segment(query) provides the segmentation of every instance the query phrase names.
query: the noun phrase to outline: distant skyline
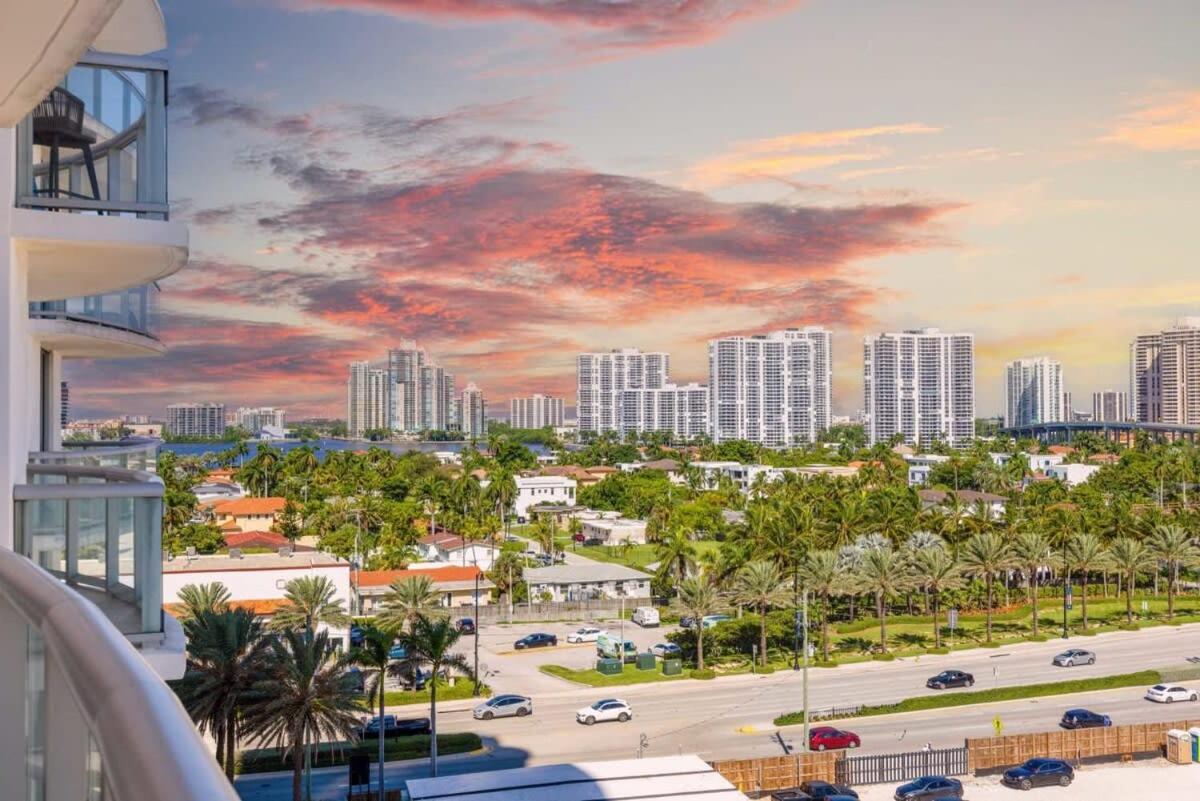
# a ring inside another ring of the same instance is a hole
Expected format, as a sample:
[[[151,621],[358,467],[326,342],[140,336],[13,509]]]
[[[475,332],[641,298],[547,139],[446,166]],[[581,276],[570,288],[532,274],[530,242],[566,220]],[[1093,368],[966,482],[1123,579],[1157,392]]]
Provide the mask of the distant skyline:
[[[474,379],[498,410],[513,394],[555,393],[574,405],[574,355],[624,346],[668,351],[675,381],[706,380],[705,342],[717,336],[821,323],[834,331],[835,413],[861,409],[862,335],[922,326],[975,333],[978,414],[1002,412],[1006,362],[1040,354],[1062,361],[1065,385],[1078,398],[1127,384],[1129,341],[1200,309],[1193,219],[1200,197],[1200,55],[1194,45],[1195,4],[987,4],[721,0],[546,3],[542,0],[220,0],[203,4],[165,0],[171,60],[171,196],[174,216],[192,224],[192,266],[164,282],[159,327],[170,351],[166,358],[68,365],[73,413],[82,418],[117,412],[160,414],[170,402],[202,398],[238,405],[285,404],[291,418],[343,415],[346,367],[403,339],[419,339],[451,372]]]

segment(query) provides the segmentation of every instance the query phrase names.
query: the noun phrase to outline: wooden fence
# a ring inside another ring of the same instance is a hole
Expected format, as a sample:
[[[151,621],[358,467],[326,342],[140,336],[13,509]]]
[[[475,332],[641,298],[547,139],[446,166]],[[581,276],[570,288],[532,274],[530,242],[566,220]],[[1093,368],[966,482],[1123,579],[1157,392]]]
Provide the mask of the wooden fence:
[[[1077,763],[1081,760],[1130,758],[1136,755],[1160,752],[1165,744],[1165,733],[1171,729],[1186,729],[1200,725],[1200,720],[1180,720],[1180,721],[1137,724],[1102,728],[1093,728],[967,739],[969,769],[975,773],[1011,767],[1035,757],[1057,758]]]
[[[722,760],[711,762],[711,766],[742,792],[768,791],[796,787],[805,781],[816,780],[834,782],[836,777],[836,764],[841,752],[824,752],[739,760]]]
[[[850,752],[843,752],[836,765],[837,782],[854,786],[867,784],[900,783],[928,775],[958,776],[968,773],[968,753],[965,747],[887,754],[850,756]]]

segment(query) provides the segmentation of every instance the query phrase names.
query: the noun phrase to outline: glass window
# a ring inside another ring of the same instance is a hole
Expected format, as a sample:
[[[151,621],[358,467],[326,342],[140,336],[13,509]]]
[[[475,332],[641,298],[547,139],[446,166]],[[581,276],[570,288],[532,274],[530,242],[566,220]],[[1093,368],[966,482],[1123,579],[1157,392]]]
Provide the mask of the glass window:
[[[45,801],[45,667],[44,644],[39,632],[34,627],[28,627],[26,659],[25,694],[25,719],[26,775],[27,779],[26,796],[27,801]]]

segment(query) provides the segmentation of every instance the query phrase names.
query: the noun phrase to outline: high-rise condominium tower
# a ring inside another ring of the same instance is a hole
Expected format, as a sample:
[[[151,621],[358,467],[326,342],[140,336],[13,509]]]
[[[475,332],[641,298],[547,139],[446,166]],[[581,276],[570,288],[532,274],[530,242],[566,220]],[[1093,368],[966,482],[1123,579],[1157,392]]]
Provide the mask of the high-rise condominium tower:
[[[662,432],[670,433],[675,441],[691,440],[707,434],[709,425],[709,405],[708,388],[695,382],[686,385],[666,384],[661,387],[650,389],[631,389],[621,392],[618,399],[618,432],[623,438],[627,433]]]
[[[225,405],[221,403],[177,403],[168,406],[167,430],[173,435],[183,437],[219,437],[224,434],[226,425],[225,418]]]
[[[1096,422],[1125,422],[1129,420],[1128,396],[1124,391],[1104,390],[1092,394],[1092,420]]]
[[[1161,332],[1136,336],[1130,346],[1130,395],[1133,407],[1131,411],[1137,422],[1149,422],[1194,425],[1200,424],[1200,317],[1186,317],[1177,321],[1175,325]]]
[[[901,433],[905,442],[923,446],[940,439],[953,447],[962,444],[973,438],[975,412],[973,335],[968,333],[943,333],[934,327],[864,337],[864,397],[865,423],[869,440],[873,444]]]
[[[711,436],[715,442],[744,439],[770,446],[788,446],[816,441],[822,431],[830,427],[832,370],[831,363],[831,333],[823,327],[811,326],[752,336],[733,336],[709,342],[709,411]]]
[[[510,399],[510,412],[509,423],[513,428],[528,429],[538,429],[546,427],[559,427],[563,426],[564,410],[563,398],[535,394],[531,397],[519,397]]]
[[[587,353],[577,356],[577,413],[580,432],[602,433],[607,432],[620,432],[620,404],[622,393],[628,390],[661,389],[668,383],[669,355],[662,352],[644,353],[635,348],[598,353]]]
[[[367,430],[380,429],[391,430],[392,390],[389,371],[371,367],[369,361],[351,362],[349,377],[347,383],[347,428],[349,436],[353,438],[362,437]]]
[[[1005,385],[1006,390],[1005,425],[1010,427],[1063,421],[1065,408],[1069,402],[1065,393],[1061,363],[1047,357],[1016,359],[1007,365]]]
[[[483,392],[473,381],[463,390],[459,406],[461,418],[461,426],[464,437],[469,439],[482,438],[486,436],[486,402]]]

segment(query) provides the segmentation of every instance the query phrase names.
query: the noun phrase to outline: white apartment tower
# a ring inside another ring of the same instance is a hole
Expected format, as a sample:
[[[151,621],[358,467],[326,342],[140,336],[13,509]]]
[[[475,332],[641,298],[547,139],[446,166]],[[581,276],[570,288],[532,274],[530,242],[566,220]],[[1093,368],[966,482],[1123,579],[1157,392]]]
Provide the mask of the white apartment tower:
[[[273,407],[239,407],[235,413],[235,423],[253,434],[268,426],[281,429],[285,427],[286,412],[282,409]]]
[[[709,424],[709,397],[708,388],[695,382],[685,385],[668,384],[656,389],[632,389],[623,391],[618,398],[618,433],[623,437],[630,433],[639,434],[647,432],[666,432],[671,434],[673,441],[689,441],[708,434]]]
[[[779,447],[814,442],[831,424],[832,344],[830,331],[817,325],[753,336],[734,336],[711,341],[708,346],[709,364],[709,408],[711,437],[716,442],[744,439],[765,445]]]
[[[1092,393],[1092,421],[1097,422],[1126,422],[1130,420],[1127,393],[1110,389]]]
[[[422,419],[419,388],[421,384],[421,371],[427,362],[426,352],[413,341],[405,340],[396,348],[388,349],[388,369],[393,390],[391,415],[393,428],[400,431],[414,432],[422,430]]]
[[[167,406],[167,430],[175,436],[216,438],[223,436],[226,426],[226,416],[225,405],[221,403],[178,403]]]
[[[538,429],[548,427],[562,427],[564,417],[564,403],[562,398],[535,394],[531,397],[510,398],[510,410],[509,423],[512,427],[522,429]]]
[[[486,402],[483,392],[475,383],[470,382],[463,391],[459,407],[460,412],[461,428],[464,438],[471,439],[480,439],[486,437]]]
[[[582,354],[577,357],[577,414],[579,431],[595,433],[616,432],[620,431],[620,416],[619,405],[622,391],[639,389],[661,389],[668,383],[669,355],[662,352],[645,353],[636,349],[624,349],[607,352]]]
[[[1200,317],[1186,317],[1179,320],[1171,327],[1161,332],[1137,336],[1130,345],[1130,399],[1132,403],[1131,415],[1139,422],[1200,425]]]
[[[5,2],[0,31],[0,638],[0,768],[5,798],[62,801],[170,798],[176,801],[235,801],[236,796],[165,679],[179,679],[186,669],[184,631],[163,605],[162,563],[163,483],[153,472],[157,442],[119,443],[99,455],[63,446],[60,422],[63,360],[156,357],[165,352],[149,314],[160,281],[182,270],[189,258],[188,226],[171,218],[167,180],[167,63],[148,54],[167,48],[163,11],[155,0],[82,0],[75,2]],[[117,362],[111,369],[113,387],[136,392]],[[212,422],[211,434],[225,421],[222,409]]]
[[[1070,400],[1064,388],[1061,362],[1043,356],[1013,360],[1007,365],[1005,373],[1006,402],[1004,419],[1006,427],[1016,427],[1042,423],[1062,422]]]
[[[387,369],[371,367],[368,361],[351,362],[347,388],[347,433],[352,438],[361,438],[367,431],[382,429],[392,430],[392,395],[391,375]]]
[[[870,443],[885,441],[899,433],[908,444],[927,447],[937,439],[954,446],[964,445],[973,437],[975,412],[973,333],[944,333],[935,328],[924,328],[864,337],[864,421]]]

